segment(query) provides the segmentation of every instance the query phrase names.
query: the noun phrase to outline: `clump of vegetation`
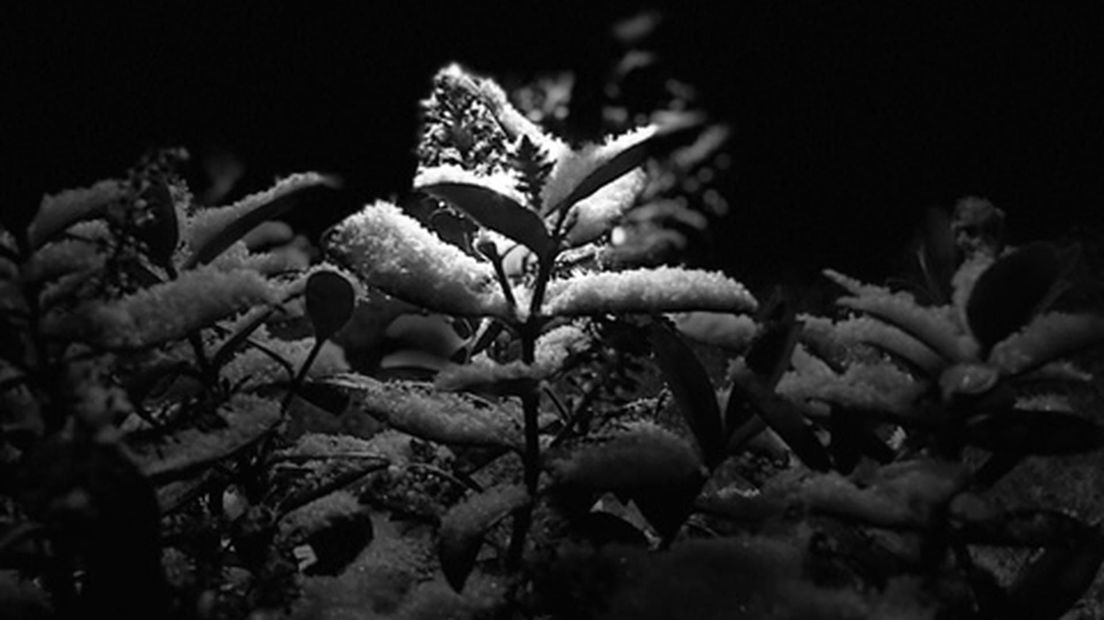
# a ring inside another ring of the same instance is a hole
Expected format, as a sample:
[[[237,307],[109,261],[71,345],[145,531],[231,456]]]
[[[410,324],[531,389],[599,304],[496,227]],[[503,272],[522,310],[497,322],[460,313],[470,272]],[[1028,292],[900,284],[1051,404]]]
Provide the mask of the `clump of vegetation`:
[[[200,207],[175,172],[181,153],[161,152],[123,178],[46,198],[28,229],[0,235],[0,468],[0,598],[23,618],[108,614],[124,617],[990,618],[1059,618],[1086,593],[1104,557],[1100,516],[1005,503],[992,489],[1029,458],[1091,453],[1104,445],[1094,378],[1070,358],[1104,339],[1104,317],[1062,304],[1077,254],[1046,242],[1005,249],[999,210],[977,199],[963,201],[952,217],[934,217],[920,256],[924,293],[897,292],[824,271],[844,291],[832,316],[805,315],[782,297],[761,301],[729,275],[670,263],[689,234],[709,218],[697,202],[675,200],[684,179],[709,162],[726,131],[693,111],[663,109],[622,133],[579,145],[558,138],[537,125],[555,98],[527,90],[530,114],[520,112],[497,83],[454,65],[440,70],[427,100],[413,197],[402,206],[379,200],[330,228],[316,261],[271,222],[308,194],[335,191],[335,179],[308,172],[227,207]],[[384,312],[392,350],[352,362],[356,328]],[[993,549],[1029,550],[1019,565],[994,563]],[[725,368],[701,362],[705,350]]]

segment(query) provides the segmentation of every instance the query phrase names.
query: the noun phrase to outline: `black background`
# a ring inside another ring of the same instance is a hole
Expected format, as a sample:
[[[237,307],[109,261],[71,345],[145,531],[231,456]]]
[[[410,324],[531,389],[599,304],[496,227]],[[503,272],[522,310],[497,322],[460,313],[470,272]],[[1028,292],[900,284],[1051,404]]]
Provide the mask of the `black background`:
[[[1099,204],[1104,176],[1104,27],[1094,3],[799,2],[682,3],[667,11],[653,44],[676,75],[697,87],[709,112],[733,124],[735,173],[728,188],[730,207],[714,262],[749,283],[810,279],[824,265],[879,279],[897,268],[922,210],[970,194],[986,196],[1008,212],[1012,241],[1058,236],[1100,227]],[[278,174],[310,169],[339,172],[349,184],[346,207],[409,189],[418,100],[426,95],[433,71],[453,59],[490,76],[567,69],[591,76],[618,55],[608,27],[634,9],[626,4],[551,2],[401,2],[365,4],[355,11],[329,5],[151,2],[128,9],[90,3],[7,9],[3,20],[3,111],[0,124],[4,153],[2,212],[4,221],[15,222],[46,193],[121,174],[149,147],[184,144],[197,156],[214,147],[231,149],[250,167],[243,189],[262,189]]]

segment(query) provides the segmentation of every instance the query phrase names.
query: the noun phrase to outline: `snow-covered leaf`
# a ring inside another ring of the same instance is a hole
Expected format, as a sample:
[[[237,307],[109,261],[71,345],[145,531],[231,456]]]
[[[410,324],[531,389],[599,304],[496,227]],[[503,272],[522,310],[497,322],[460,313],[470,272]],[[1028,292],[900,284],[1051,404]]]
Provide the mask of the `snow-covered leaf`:
[[[436,392],[429,383],[406,381],[382,381],[362,375],[346,373],[321,379],[318,383],[340,389],[353,397],[355,407],[397,429],[423,439],[445,443],[518,448],[522,445],[520,413],[515,406],[505,403],[494,404],[469,395]]]
[[[458,168],[450,168],[445,170],[433,169],[421,173],[415,181],[415,188],[447,202],[466,213],[482,226],[496,231],[530,248],[539,256],[547,256],[552,249],[552,242],[541,216],[521,204],[524,198],[516,192],[504,193],[501,188],[485,185],[473,174]]]
[[[326,239],[327,250],[340,262],[351,269],[365,282],[390,294],[428,309],[455,315],[493,315],[505,318],[513,317],[490,265],[465,254],[460,248],[450,245],[392,204],[377,202],[344,220],[331,230]]]
[[[657,313],[699,310],[709,310],[721,312],[755,311],[756,301],[743,285],[718,272],[669,267],[660,267],[655,269],[637,269],[615,272],[582,274],[549,283],[544,311],[547,315],[558,316],[594,315],[608,313]]]
[[[190,269],[198,265],[208,263],[264,221],[279,217],[296,205],[299,193],[311,189],[324,187],[333,189],[339,187],[340,183],[335,177],[313,173],[302,173],[289,176],[269,189],[249,196],[230,206],[203,210],[185,224],[185,238],[190,249],[190,254],[183,264],[183,269]]]
[[[1048,313],[1037,317],[1022,330],[996,345],[989,356],[989,361],[1007,375],[1017,375],[1033,369],[1043,364],[1104,341],[1104,316],[1087,314]]]
[[[498,522],[531,500],[523,485],[501,484],[469,497],[450,509],[441,520],[438,543],[438,554],[445,577],[454,590],[461,592],[473,568],[485,535]]]
[[[234,454],[252,444],[274,428],[282,418],[279,404],[269,399],[237,393],[219,412],[226,425],[213,429],[187,428],[176,433],[166,440],[158,438],[152,440],[128,442],[136,462],[144,474],[155,481],[161,482],[183,478]]]

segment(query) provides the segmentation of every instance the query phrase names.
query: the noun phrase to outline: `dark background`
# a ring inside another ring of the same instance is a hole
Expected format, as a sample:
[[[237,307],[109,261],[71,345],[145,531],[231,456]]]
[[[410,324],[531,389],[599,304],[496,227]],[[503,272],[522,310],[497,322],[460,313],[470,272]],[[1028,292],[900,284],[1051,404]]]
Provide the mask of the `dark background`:
[[[1097,231],[1104,173],[1104,31],[1096,3],[733,2],[720,4],[686,3],[665,11],[665,20],[650,43],[677,76],[699,89],[703,106],[733,126],[734,173],[726,188],[732,212],[715,232],[720,241],[714,262],[749,283],[811,279],[820,267],[833,266],[868,278],[881,278],[898,268],[923,209],[969,194],[986,196],[1008,212],[1012,241]],[[349,184],[341,210],[409,189],[418,100],[426,95],[433,71],[453,59],[485,74],[522,76],[566,68],[593,77],[619,54],[609,24],[635,7],[599,2],[390,2],[349,10],[293,3],[237,4],[150,2],[136,8],[106,10],[90,2],[70,7],[7,9],[2,22],[3,102],[0,135],[4,151],[2,218],[11,224],[30,211],[43,195],[120,174],[151,146],[184,145],[197,157],[226,148],[249,166],[242,190],[262,189],[278,174],[310,169],[339,172]],[[325,221],[339,215],[322,210],[307,217]]]

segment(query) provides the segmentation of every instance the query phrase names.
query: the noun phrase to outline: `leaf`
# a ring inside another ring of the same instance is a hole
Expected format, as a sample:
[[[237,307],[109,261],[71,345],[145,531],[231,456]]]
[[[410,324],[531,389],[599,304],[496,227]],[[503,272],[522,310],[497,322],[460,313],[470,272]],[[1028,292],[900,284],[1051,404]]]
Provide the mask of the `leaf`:
[[[981,274],[973,287],[965,309],[970,330],[982,346],[983,354],[996,344],[1027,323],[1040,303],[1057,283],[1064,269],[1058,251],[1053,245],[1043,242],[1036,242],[1018,249],[1000,258]]]
[[[443,360],[450,359],[467,344],[468,340],[459,335],[453,322],[447,315],[435,314],[426,315],[416,314],[403,314],[394,318],[388,325],[384,333],[389,345],[399,349],[412,349],[425,352]]]
[[[493,404],[473,396],[462,394],[440,393],[433,390],[430,383],[407,381],[394,381],[384,382],[363,375],[347,373],[321,379],[318,383],[338,388],[351,396],[355,407],[397,429],[423,439],[445,443],[482,446],[494,446],[518,449],[523,444],[520,426],[520,411],[510,403]]]
[[[305,298],[306,312],[311,321],[316,339],[323,340],[330,337],[344,326],[351,317],[355,306],[355,291],[346,278],[333,271],[320,271],[312,274],[306,283]]]
[[[454,183],[442,182],[417,187],[417,189],[444,200],[466,213],[482,226],[496,231],[530,248],[539,256],[547,256],[553,250],[553,244],[543,221],[539,215],[511,198],[492,189],[473,183]]]
[[[1058,455],[1088,452],[1104,447],[1104,427],[1093,421],[1073,414],[1055,411],[1041,411],[1018,409],[1012,409],[973,416],[966,422],[966,439],[968,443],[996,452],[1012,451],[1038,455]]]
[[[372,540],[374,531],[369,508],[359,502],[353,494],[345,490],[337,490],[298,507],[282,517],[278,523],[279,533],[277,540],[281,548],[309,547],[313,561],[308,565],[300,567],[305,575],[338,575],[349,566]]]
[[[693,433],[707,467],[713,469],[725,458],[726,438],[715,392],[707,372],[689,346],[661,321],[655,321],[649,327],[648,334],[659,366],[685,420]]]
[[[1055,312],[1036,317],[1026,328],[996,345],[990,355],[990,363],[1000,368],[1005,374],[1014,375],[1022,374],[1050,361],[1066,356],[1092,345],[1104,342],[1104,317],[1090,314],[1068,314]]]
[[[345,219],[324,235],[324,245],[327,253],[365,282],[396,297],[426,309],[439,311],[452,315],[515,317],[515,309],[506,299],[491,267],[487,261],[479,261],[459,248],[446,242],[394,205],[380,201]]]
[[[545,216],[568,208],[599,190],[604,186],[639,166],[649,159],[662,157],[684,144],[699,132],[703,125],[702,118],[691,115],[683,115],[678,119],[657,128],[653,135],[621,151],[584,177],[563,199],[545,209]]]
[[[856,420],[838,407],[832,407],[830,417],[831,435],[829,445],[829,452],[831,456],[836,470],[844,474],[850,474],[861,460],[862,452],[860,445],[859,433],[863,430]]]
[[[895,326],[867,316],[859,316],[836,323],[836,335],[841,338],[862,342],[883,351],[904,363],[916,372],[928,377],[937,376],[947,364],[946,360],[924,343]],[[813,339],[811,343],[815,347],[822,344]],[[842,373],[843,369],[838,367],[837,372]]]
[[[625,519],[605,510],[593,510],[585,513],[571,522],[572,533],[576,536],[581,537],[597,548],[612,543],[614,544],[646,548],[648,544],[647,537],[640,529]]]
[[[299,386],[295,394],[299,398],[324,411],[336,416],[344,413],[350,404],[351,398],[349,394],[335,387],[316,382],[307,382]]]
[[[1040,510],[1033,509],[1015,511],[975,521],[967,521],[957,531],[956,538],[964,543],[974,545],[1019,546],[1037,547],[1072,542],[1083,536],[1088,528],[1087,524],[1076,518],[1055,510]]]
[[[1093,582],[1104,558],[1104,537],[1099,530],[1099,525],[1085,529],[1076,540],[1050,546],[1039,556],[1027,565],[1009,589],[1007,614],[1001,617],[1027,618],[1044,620],[1060,618],[1082,597]]]
[[[768,322],[753,342],[745,357],[746,366],[764,381],[766,387],[772,389],[776,386],[783,373],[789,368],[792,353],[801,329],[801,323],[796,321],[792,312],[787,312],[786,316],[778,320]]]
[[[701,462],[695,450],[681,437],[652,423],[641,422],[605,437],[592,437],[567,446],[563,452],[549,455],[547,466],[556,484],[560,486],[631,495],[644,490],[657,491],[673,490],[695,484],[701,480]]]
[[[172,258],[180,238],[176,210],[169,186],[164,179],[155,179],[142,195],[153,220],[139,229],[139,237],[146,245],[152,263],[165,268],[171,268]]]
[[[840,298],[837,304],[867,313],[895,326],[917,339],[945,358],[952,361],[963,361],[969,357],[959,340],[960,331],[954,323],[938,309],[920,307],[910,295],[900,293],[894,294],[886,290],[862,285],[832,270],[825,270],[824,274],[838,284],[849,290],[855,296]]]
[[[28,242],[31,249],[37,249],[53,239],[59,234],[78,222],[101,217],[108,206],[127,197],[126,185],[116,180],[105,180],[86,188],[67,190],[51,196],[45,196],[27,229]]]
[[[449,584],[456,592],[461,592],[467,579],[473,568],[485,535],[496,524],[508,515],[526,505],[531,500],[524,487],[516,484],[501,484],[469,497],[449,510],[443,517],[438,535],[438,554],[442,569]]]
[[[964,487],[968,481],[967,471],[960,463],[931,459],[895,462],[882,467],[876,472],[871,484],[864,489],[835,472],[811,478],[802,485],[801,496],[813,513],[852,518],[871,525],[892,527],[905,526],[926,526],[942,518],[944,508]]]
[[[758,377],[746,371],[735,375],[730,399],[738,392],[741,398],[751,403],[758,415],[771,429],[775,431],[806,466],[819,471],[828,471],[831,467],[831,462],[827,452],[808,424],[801,409],[796,405],[769,390]]]
[[[1021,450],[996,451],[982,464],[976,468],[973,474],[973,488],[980,491],[990,488],[1002,478],[1009,473],[1027,457],[1026,453]]]
[[[480,359],[468,364],[447,364],[437,375],[434,380],[435,389],[445,392],[468,392],[498,395],[513,395],[518,396],[532,393],[550,373],[546,369],[536,365],[528,365],[516,360],[512,362],[504,364],[484,359]]]
[[[157,483],[181,479],[235,454],[249,446],[273,429],[282,418],[279,404],[268,399],[238,393],[219,412],[226,426],[213,429],[190,428],[179,431],[167,440],[160,438],[150,441],[133,440],[128,442],[137,464],[144,474]]]
[[[744,391],[737,388],[730,388],[722,417],[723,435],[725,439],[725,452],[729,453],[739,448],[745,439],[741,438],[733,445],[736,431],[751,422],[756,421],[758,427],[756,434],[765,429],[762,422],[756,415],[756,410],[753,403],[748,399]],[[750,439],[751,435],[747,435],[746,439]]]
[[[917,260],[925,280],[926,290],[933,305],[945,305],[951,300],[951,283],[958,258],[958,252],[951,229],[951,221],[949,216],[943,209],[931,208],[926,211],[920,247],[916,250]]]
[[[262,222],[277,218],[298,204],[306,192],[322,188],[337,189],[341,184],[335,176],[312,174],[294,175],[283,180],[267,191],[249,196],[227,209],[240,209],[240,213],[219,231],[202,242],[199,246],[194,248],[183,268],[188,269],[211,261]]]
[[[740,311],[755,311],[757,301],[743,285],[719,272],[669,267],[659,267],[600,273],[586,273],[549,282],[544,312],[551,316],[573,316],[612,313],[659,313],[691,310]]]

